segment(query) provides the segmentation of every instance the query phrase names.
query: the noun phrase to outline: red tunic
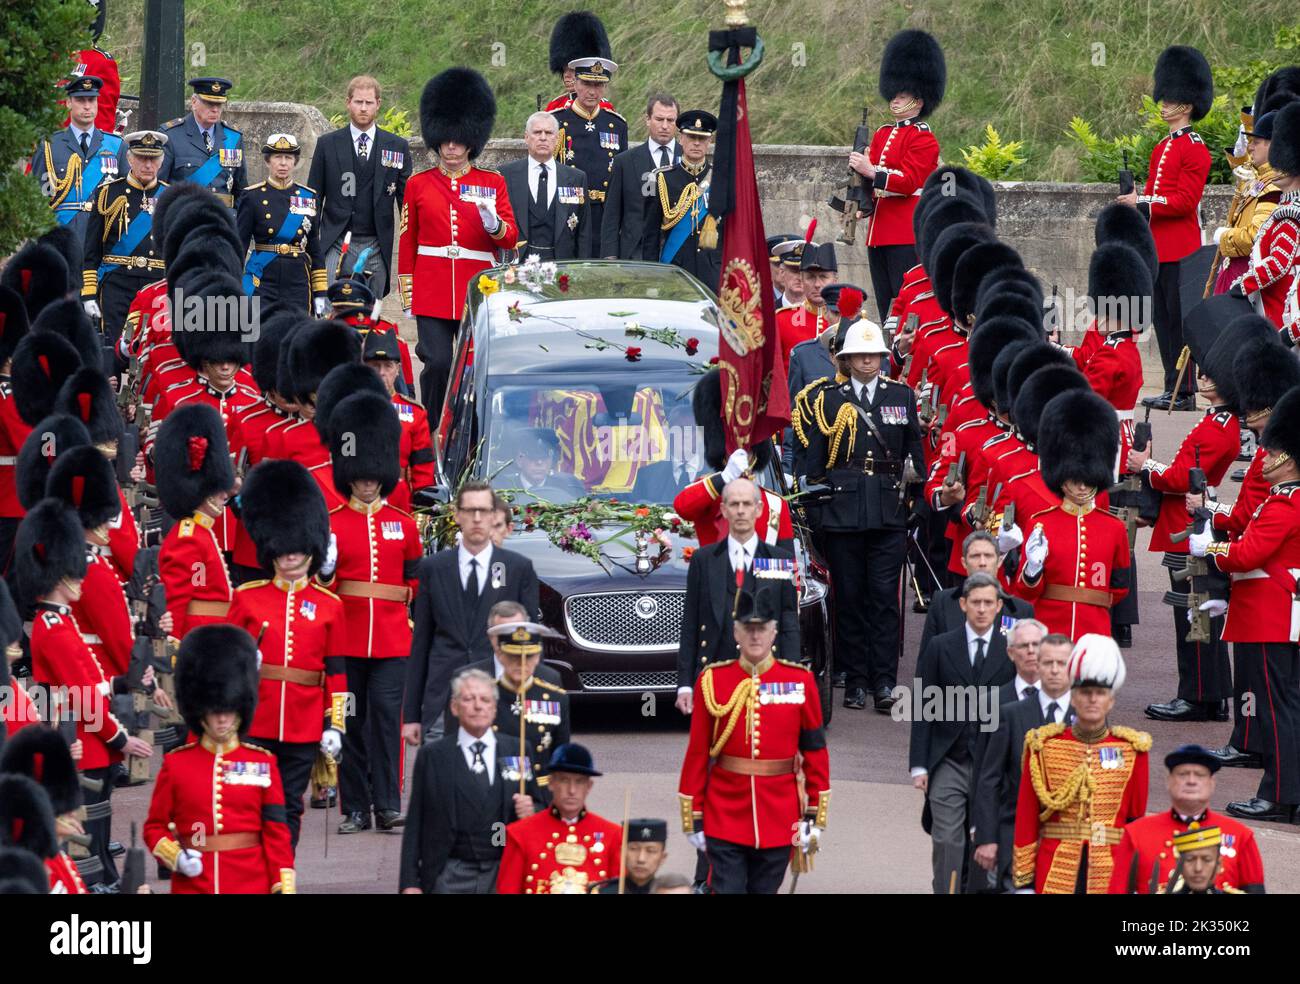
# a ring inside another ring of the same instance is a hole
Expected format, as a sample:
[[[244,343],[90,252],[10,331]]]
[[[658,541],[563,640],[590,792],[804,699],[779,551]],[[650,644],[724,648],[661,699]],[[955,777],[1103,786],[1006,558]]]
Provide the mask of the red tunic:
[[[678,787],[683,826],[689,832],[701,829],[710,837],[761,849],[791,846],[799,820],[806,815],[824,828],[830,795],[829,760],[823,728],[823,715],[815,677],[806,667],[768,657],[756,669],[737,659],[709,665],[696,680],[690,733]],[[792,768],[779,774],[755,775],[740,771],[751,761],[788,761]],[[807,808],[801,807],[801,784]],[[802,785],[794,768],[802,772]]]
[[[988,466],[983,450],[998,438],[1009,437],[1009,426],[987,412],[984,417],[967,421],[951,432],[952,440],[940,441],[939,455],[930,470],[925,487],[926,500],[936,512],[943,510],[939,497],[952,465],[957,464],[965,454],[965,470],[959,480],[967,486],[967,497],[962,509],[952,509],[946,534],[951,542],[949,568],[958,574],[966,572],[962,560],[962,548],[965,537],[972,529],[965,515],[964,506],[975,502],[978,497],[977,475],[986,475]]]
[[[792,350],[794,346],[802,342],[815,338],[830,325],[826,306],[817,307],[805,300],[801,305],[782,307],[776,313],[777,332],[784,366],[788,369]]]
[[[920,293],[904,314],[904,318],[911,313],[918,314],[917,333],[912,353],[912,363],[905,380],[914,390],[918,388],[922,375],[927,374],[927,382],[938,382],[930,379],[928,372],[937,352],[960,338],[953,329],[950,319],[940,309],[927,280],[926,290]],[[899,326],[905,321],[900,319]]]
[[[11,689],[8,699],[0,699],[0,718],[4,723],[9,739],[22,728],[41,721],[39,711],[19,680],[11,675],[10,682]]]
[[[402,306],[414,315],[459,320],[463,311],[468,285],[473,278],[496,263],[494,250],[514,248],[519,236],[504,178],[497,171],[470,166],[465,173],[454,179],[439,166],[415,175],[408,180],[402,205],[398,265],[398,280]],[[475,203],[480,200],[494,202],[501,224],[495,236],[486,232]]]
[[[133,576],[136,556],[140,548],[140,534],[133,514],[127,501],[124,490],[119,487],[119,495],[121,510],[117,517],[109,522],[107,535],[109,556],[119,579],[125,583]]]
[[[1165,887],[1177,863],[1172,838],[1187,831],[1190,826],[1171,811],[1144,816],[1125,825],[1122,839],[1113,852],[1114,865],[1109,888],[1109,894],[1128,894],[1134,887],[1137,894],[1148,894],[1152,875],[1159,860],[1158,886]],[[1262,892],[1264,888],[1264,867],[1252,829],[1230,817],[1207,809],[1197,822],[1202,827],[1219,827],[1224,837],[1220,852],[1221,864],[1213,885],[1222,890],[1228,887],[1240,890]]]
[[[255,640],[266,627],[259,646],[262,656],[257,707],[249,732],[252,737],[287,742],[319,742],[326,721],[343,731],[347,686],[344,665],[344,607],[339,597],[307,577],[294,583],[278,578],[248,582],[238,588],[227,621],[246,630]],[[300,673],[315,674],[315,683],[284,678],[286,671],[295,676]]]
[[[1207,484],[1212,487],[1219,486],[1240,451],[1240,427],[1237,417],[1229,411],[1211,407],[1184,439],[1170,464],[1162,465],[1149,458],[1146,468],[1151,488],[1163,493],[1159,515],[1153,529],[1149,548],[1150,552],[1188,553],[1187,540],[1177,543],[1171,542],[1170,535],[1185,530],[1190,520],[1184,497],[1188,490],[1190,469],[1199,464],[1205,473]]]
[[[1271,485],[1263,476],[1262,464],[1268,452],[1262,446],[1257,448],[1248,467],[1236,499],[1231,507],[1219,504],[1213,515],[1214,529],[1226,531],[1231,539],[1239,538],[1258,509],[1270,494]]]
[[[1300,642],[1300,602],[1295,599],[1296,581],[1300,574],[1300,483],[1287,483],[1273,486],[1269,495],[1238,541],[1230,543],[1213,543],[1209,549],[1219,570],[1232,575],[1232,591],[1222,637],[1227,642],[1263,643]]]
[[[573,824],[566,823],[553,807],[509,824],[505,829],[506,841],[498,873],[497,894],[587,894],[593,883],[611,878],[618,878],[621,870],[622,844],[622,827],[585,809]]]
[[[159,571],[165,592],[167,609],[174,621],[172,636],[182,640],[189,630],[200,625],[224,623],[233,595],[229,573],[215,533],[213,517],[197,511],[192,516],[175,523],[168,533],[159,551]]]
[[[345,505],[334,508],[330,514],[330,526],[337,539],[338,563],[329,586],[341,596],[344,614],[341,654],[354,657],[388,658],[409,656],[412,636],[407,604],[418,586],[416,571],[423,552],[418,530],[412,516],[379,499],[368,506],[353,498]],[[374,597],[381,593],[406,594],[406,599]]]
[[[114,133],[117,125],[116,112],[121,90],[120,73],[113,56],[95,47],[76,52],[77,63],[72,72],[72,76],[92,76],[100,79],[103,83],[98,94],[97,112],[94,125],[98,129],[109,134]],[[63,126],[67,126],[69,121],[65,119]]]
[[[278,424],[286,424],[298,419],[289,412],[282,409],[263,397],[259,403],[251,404],[237,412],[237,424],[243,448],[247,450],[247,461],[249,470],[264,459],[270,428]],[[232,557],[233,563],[251,568],[259,567],[255,545],[240,522],[236,527]]]
[[[0,518],[20,518],[26,514],[18,499],[16,489],[16,463],[18,452],[33,429],[19,416],[13,395],[9,376],[0,376]]]
[[[1095,317],[1086,329],[1079,345],[1075,346],[1062,346],[1063,350],[1070,354],[1079,370],[1085,371],[1087,364],[1104,343],[1106,337],[1096,327]]]
[[[1281,329],[1286,321],[1286,300],[1293,283],[1297,261],[1300,257],[1300,193],[1292,191],[1284,194],[1278,208],[1266,218],[1252,246],[1248,268],[1240,283],[1247,296],[1262,295],[1263,315]]]
[[[354,312],[341,319],[361,332],[376,330],[393,335],[401,357],[401,375],[408,387],[415,387],[414,374],[409,345],[400,336],[398,327],[395,323],[383,319],[375,320],[359,312]]]
[[[673,509],[683,520],[694,524],[700,546],[707,546],[727,537],[728,525],[721,512],[721,497],[724,485],[721,473],[712,473],[688,485],[678,493],[673,502]],[[794,539],[793,527],[788,505],[782,497],[760,486],[761,507],[754,528],[765,543],[774,544]]]
[[[1132,446],[1134,410],[1143,384],[1141,354],[1132,332],[1115,332],[1105,336],[1104,343],[1099,332],[1092,331],[1099,343],[1091,353],[1084,353],[1087,359],[1079,366],[1092,388],[1115,408],[1120,421],[1120,472]],[[1077,362],[1084,346],[1079,346],[1073,352]]]
[[[913,119],[882,125],[874,134],[867,156],[877,169],[873,187],[876,205],[869,218],[865,245],[870,246],[913,244],[913,215],[923,184],[938,164],[940,150],[938,142],[927,123]]]
[[[199,742],[188,744],[165,755],[155,785],[143,831],[145,846],[172,870],[171,887],[172,894],[259,894],[296,892],[294,860],[286,818],[283,789],[275,757],[262,747],[234,740],[222,747],[205,736]],[[178,837],[202,852],[203,871],[194,879],[174,871],[181,847]],[[214,837],[251,837],[257,841],[247,846],[223,849]]]
[[[1210,153],[1200,136],[1188,126],[1166,136],[1153,146],[1144,193],[1137,198],[1139,205],[1148,205],[1150,225],[1160,263],[1179,261],[1199,249],[1202,244],[1202,233],[1199,216],[1199,207],[1212,162]]]
[[[435,481],[434,457],[427,416],[422,406],[395,392],[391,398],[402,427],[399,455],[402,469],[402,483],[406,488],[405,499],[409,505],[411,492],[433,485]]]
[[[886,320],[885,328],[888,334],[892,334],[896,326],[902,324],[910,307],[919,293],[930,289],[928,278],[921,263],[917,263],[906,271],[898,292],[893,299]]]
[[[80,598],[72,607],[72,613],[82,633],[84,640],[110,677],[123,675],[128,671],[134,638],[133,624],[122,584],[112,563],[95,547],[88,550],[88,564]]]
[[[62,850],[55,857],[45,859],[44,862],[49,874],[51,894],[71,894],[76,895],[89,894],[74,861]]]

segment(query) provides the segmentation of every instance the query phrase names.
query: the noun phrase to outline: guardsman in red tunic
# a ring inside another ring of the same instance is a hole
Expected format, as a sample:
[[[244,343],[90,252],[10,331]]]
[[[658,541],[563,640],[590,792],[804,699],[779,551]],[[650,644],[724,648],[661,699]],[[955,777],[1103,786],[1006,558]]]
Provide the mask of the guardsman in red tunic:
[[[780,601],[777,591],[764,587],[755,592],[740,592],[734,627],[740,658],[708,666],[696,680],[690,735],[679,782],[679,796],[683,828],[693,846],[708,853],[711,889],[720,894],[776,894],[793,856],[800,871],[816,848],[826,825],[830,796],[830,773],[819,693],[815,677],[805,666],[778,660],[773,655]]]
[[[295,462],[265,461],[251,472],[240,495],[245,525],[257,548],[259,563],[274,578],[247,582],[238,588],[227,620],[257,638],[260,653],[258,707],[247,732],[275,755],[283,781],[287,818],[293,845],[297,844],[306,788],[319,752],[337,762],[350,704],[343,662],[345,634],[343,602],[314,579],[327,558],[330,536],[328,514],[323,496],[307,470]]]
[[[887,316],[907,270],[917,262],[912,217],[924,183],[939,162],[939,144],[925,120],[941,103],[946,85],[946,67],[943,51],[932,35],[918,29],[895,33],[886,46],[880,66],[879,92],[888,103],[893,121],[877,129],[866,154],[851,153],[848,165],[870,182],[875,204],[869,217],[866,240],[873,287],[882,321]]]
[[[0,756],[0,775],[9,774],[26,776],[41,787],[48,796],[54,819],[52,835],[59,843],[54,843],[54,855],[44,857],[52,894],[87,894],[88,890],[74,862],[61,845],[70,835],[82,837],[85,831],[77,815],[82,805],[81,785],[68,743],[57,729],[45,725],[24,728],[17,734],[11,732]],[[7,605],[12,613],[12,602]]]
[[[576,93],[576,71],[569,63],[582,58],[595,56],[609,60],[613,56],[605,27],[598,17],[588,11],[573,11],[558,17],[550,36],[548,64],[551,72],[561,76],[564,92],[546,104],[543,110],[550,112],[571,105]],[[614,107],[612,103],[602,98],[600,108],[613,111]]]
[[[1160,104],[1161,119],[1169,126],[1169,134],[1153,147],[1143,194],[1131,193],[1115,200],[1135,206],[1148,218],[1157,250],[1160,271],[1155,281],[1154,321],[1164,372],[1164,394],[1143,399],[1144,404],[1160,409],[1169,409],[1171,399],[1177,401],[1176,408],[1195,409],[1190,378],[1184,381],[1182,393],[1172,394],[1178,373],[1177,362],[1183,347],[1182,327],[1183,313],[1179,297],[1181,260],[1200,249],[1203,239],[1199,207],[1211,165],[1211,153],[1190,125],[1207,114],[1213,101],[1213,77],[1207,60],[1196,48],[1173,45],[1162,52],[1155,66],[1153,98]]]
[[[54,691],[52,700],[73,697],[71,708],[77,717],[77,738],[83,748],[78,767],[84,777],[101,782],[98,790],[86,794],[86,830],[91,839],[91,857],[82,869],[88,883],[114,884],[118,877],[108,846],[111,839],[111,796],[116,771],[124,753],[146,757],[153,753],[150,744],[130,734],[111,712],[112,694],[126,691],[126,677],[111,677],[83,639],[71,609],[81,596],[86,568],[85,537],[77,515],[57,499],[45,499],[28,512],[17,533],[15,561],[20,597],[35,605],[31,634],[33,680]],[[153,672],[149,666],[140,680],[147,687],[153,682]]]
[[[343,819],[338,832],[351,833],[370,828],[372,809],[376,824],[385,831],[402,825],[399,781],[401,705],[412,635],[407,608],[417,586],[417,569],[423,550],[415,519],[386,500],[398,483],[400,426],[381,395],[367,392],[349,396],[337,405],[330,416],[332,479],[337,493],[347,504],[332,508],[329,518],[334,548],[319,577],[341,597],[345,616],[342,649],[349,692],[354,695],[352,718],[346,734],[340,776]]]
[[[1292,389],[1277,402],[1260,439],[1268,454],[1263,465],[1263,476],[1273,483],[1270,494],[1236,542],[1214,541],[1212,532],[1193,533],[1188,542],[1193,556],[1210,556],[1218,570],[1232,575],[1232,585],[1223,638],[1234,645],[1239,673],[1244,671],[1243,692],[1254,695],[1254,714],[1258,725],[1264,774],[1255,798],[1228,804],[1226,813],[1244,820],[1293,820],[1300,802],[1300,637],[1300,601],[1296,601],[1300,568],[1300,389]]]
[[[362,346],[362,361],[373,369],[383,383],[396,412],[401,428],[401,442],[400,455],[402,501],[409,507],[414,492],[435,484],[434,457],[428,420],[423,408],[416,402],[398,393],[396,387],[401,367],[397,336],[378,330],[371,330],[365,333]]]
[[[1198,745],[1183,745],[1165,757],[1165,765],[1169,772],[1167,786],[1172,806],[1169,810],[1134,820],[1125,826],[1122,840],[1113,853],[1113,868],[1109,890],[1110,894],[1151,894],[1152,885],[1163,888],[1179,864],[1179,852],[1175,839],[1187,832],[1216,827],[1221,831],[1221,864],[1213,882],[1218,889],[1264,894],[1264,867],[1252,828],[1208,808],[1215,790],[1215,774],[1222,765],[1210,751]]]
[[[1127,824],[1145,815],[1148,791],[1148,754],[1152,741],[1150,734],[1107,723],[1127,671],[1116,643],[1106,635],[1087,634],[1078,640],[1068,663],[1074,724],[1055,723],[1031,730],[1026,734],[1014,832],[1013,880],[1017,891],[1038,894],[1107,894],[1114,869],[1114,856]]]
[[[426,146],[438,155],[438,166],[413,176],[407,183],[401,214],[398,264],[401,307],[416,318],[419,337],[417,352],[424,366],[420,376],[421,399],[431,419],[440,411],[452,358],[452,343],[463,311],[469,282],[496,263],[495,251],[513,249],[519,235],[504,179],[498,172],[472,165],[488,140],[495,115],[495,98],[486,80],[472,69],[452,68],[428,82],[421,97],[421,127]]]
[[[258,692],[257,646],[247,632],[230,625],[202,626],[182,641],[176,667],[177,703],[190,731],[202,737],[165,755],[157,778],[143,830],[144,845],[171,871],[172,894],[296,894],[296,879],[283,790],[276,757],[264,748],[243,740],[254,718]]]
[[[1208,488],[1218,488],[1241,449],[1232,360],[1239,345],[1220,325],[1189,321],[1183,328],[1198,374],[1198,393],[1210,406],[1182,443],[1168,465],[1151,458],[1151,448],[1128,451],[1125,471],[1142,473],[1150,487],[1161,494],[1161,505],[1148,550],[1164,553],[1164,566],[1169,568],[1172,592],[1191,591],[1190,582],[1175,580],[1175,574],[1187,566],[1187,540],[1173,538],[1184,532],[1191,520],[1186,505],[1191,469],[1202,469]],[[1227,701],[1233,692],[1227,649],[1221,644],[1223,602],[1211,599],[1199,606],[1209,617],[1209,639],[1189,640],[1192,628],[1187,606],[1172,606],[1178,668],[1178,692],[1173,700],[1147,706],[1146,715],[1155,720],[1227,720]],[[1216,342],[1211,333],[1223,332]]]
[[[1251,249],[1247,271],[1233,283],[1254,303],[1256,310],[1282,331],[1284,339],[1294,345],[1297,320],[1300,316],[1295,297],[1296,266],[1300,261],[1300,112],[1288,105],[1273,113],[1264,114],[1273,129],[1267,160],[1276,173],[1274,181],[1282,192],[1279,203],[1261,226]]]
[[[557,746],[548,764],[549,786],[553,799],[549,808],[506,826],[506,842],[498,873],[497,894],[590,894],[595,883],[620,876],[622,853],[622,827],[587,810],[584,806],[595,777],[600,775],[587,748],[572,743]]]
[[[763,472],[771,455],[771,442],[764,442],[753,449],[753,462],[747,449],[738,449],[725,459],[725,440],[721,420],[721,380],[719,371],[711,370],[697,384],[691,397],[696,424],[703,429],[704,459],[713,472],[687,485],[673,499],[673,508],[682,519],[695,525],[699,546],[706,546],[727,537],[727,524],[721,513],[721,495],[726,484],[736,478]],[[774,492],[760,487],[761,506],[755,525],[756,532],[765,543],[790,548],[794,533],[789,508],[784,499]]]
[[[195,402],[177,408],[160,427],[154,452],[159,500],[168,515],[176,520],[162,544],[158,557],[159,573],[165,590],[167,610],[173,619],[170,634],[180,640],[195,626],[225,622],[233,597],[232,583],[215,529],[236,484],[223,425],[218,412],[207,404]]]
[[[1077,640],[1086,633],[1110,633],[1110,607],[1129,590],[1130,559],[1126,528],[1122,522],[1096,506],[1097,493],[1112,484],[1119,444],[1118,423],[1111,406],[1093,392],[1071,391],[1049,401],[1039,425],[1039,454],[1043,483],[1059,503],[1023,519],[1032,531],[1024,544],[1024,557],[1012,592],[1034,603],[1036,617],[1050,628]]]
[[[370,274],[363,270],[354,269],[350,276],[337,279],[330,287],[328,296],[331,306],[331,317],[350,325],[361,333],[378,332],[390,335],[392,343],[401,354],[401,372],[396,389],[404,396],[415,398],[415,384],[410,349],[406,341],[401,338],[396,323],[380,318],[381,301],[376,298],[369,284]]]
[[[10,381],[14,349],[28,331],[28,317],[22,297],[8,287],[0,286],[0,572],[7,570],[12,552],[14,535],[24,512],[16,493],[15,472],[18,452],[31,430],[30,426],[19,416]]]
[[[0,848],[6,855],[16,851],[29,852],[43,864],[46,882],[50,894],[86,894],[87,890],[74,864],[60,848],[55,818],[47,792],[37,780],[21,771],[10,772],[0,771]],[[57,732],[41,729],[53,734],[61,742]],[[32,876],[41,868],[36,865]],[[6,879],[12,876],[6,870]]]
[[[833,324],[820,290],[835,281],[838,269],[834,243],[817,244],[811,241],[817,224],[814,219],[809,225],[804,245],[800,253],[798,276],[804,289],[804,299],[800,305],[782,307],[776,313],[776,325],[783,363],[788,369],[791,351],[797,344],[817,337]]]

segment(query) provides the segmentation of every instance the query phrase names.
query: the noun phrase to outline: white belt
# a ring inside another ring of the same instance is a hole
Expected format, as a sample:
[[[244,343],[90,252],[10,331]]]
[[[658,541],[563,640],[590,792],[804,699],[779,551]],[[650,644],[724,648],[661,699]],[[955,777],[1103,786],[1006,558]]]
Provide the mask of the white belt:
[[[111,684],[107,681],[101,681],[96,686],[96,690],[100,693],[106,696],[111,696]]]
[[[491,263],[496,259],[493,254],[489,252],[468,249],[457,245],[437,246],[419,245],[417,251],[419,255],[440,257],[453,259],[476,260]]]
[[[90,634],[83,634],[82,638],[87,645],[102,645],[103,643],[102,639],[98,635]]]
[[[1292,597],[1289,641],[1293,643],[1300,642],[1300,596],[1293,592]],[[1288,572],[1292,577],[1300,581],[1300,568],[1289,568]]]
[[[0,456],[0,466],[15,466],[17,462],[17,456]]]
[[[1263,569],[1255,569],[1247,572],[1236,572],[1232,573],[1231,578],[1233,582],[1240,581],[1267,578],[1268,574]]]
[[[1119,420],[1124,421],[1130,421],[1134,420],[1134,409],[1127,410],[1116,410],[1116,413]]]

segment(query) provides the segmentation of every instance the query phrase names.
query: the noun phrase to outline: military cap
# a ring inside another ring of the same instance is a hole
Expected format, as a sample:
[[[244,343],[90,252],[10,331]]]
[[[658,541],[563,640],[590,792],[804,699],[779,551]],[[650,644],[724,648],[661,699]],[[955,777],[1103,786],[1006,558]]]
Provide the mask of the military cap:
[[[302,149],[297,139],[293,134],[281,132],[269,135],[263,147],[264,156],[275,154],[291,154],[298,158],[301,154]]]
[[[338,278],[329,288],[327,295],[329,302],[335,313],[344,314],[358,311],[369,313],[373,308],[376,299],[374,293],[364,280],[355,275],[351,277]]]
[[[233,87],[233,82],[227,79],[218,77],[199,77],[188,80],[187,84],[194,90],[194,94],[204,101],[215,103],[226,103],[228,98],[227,94]]]
[[[703,110],[693,110],[679,114],[678,127],[680,133],[695,136],[713,136],[718,130],[718,121],[715,115]]]
[[[401,362],[401,355],[396,333],[375,329],[366,332],[363,339],[362,352],[362,362],[384,360]]]
[[[753,591],[742,590],[737,601],[735,622],[742,624],[759,624],[777,621],[779,617],[779,603],[775,590],[767,587],[761,587]]]
[[[1221,766],[1219,760],[1204,747],[1198,744],[1187,744],[1179,747],[1167,755],[1164,760],[1165,767],[1171,771],[1178,766],[1184,764],[1196,764],[1205,766],[1212,774],[1218,771]]]
[[[123,139],[127,144],[129,152],[139,157],[162,157],[164,153],[164,147],[168,141],[168,136],[161,132],[153,130],[139,130],[126,135]]]
[[[1197,822],[1193,822],[1187,831],[1174,835],[1172,839],[1172,845],[1176,854],[1180,854],[1184,852],[1212,847],[1219,848],[1222,842],[1222,836],[1221,829],[1217,826],[1200,826]]]
[[[560,772],[592,776],[599,776],[603,774],[596,770],[591,752],[585,746],[575,743],[565,743],[555,748],[547,767],[547,771],[552,774]]]
[[[800,238],[791,234],[784,233],[768,236],[766,240],[769,256],[776,263],[794,244],[800,242]]]
[[[1082,635],[1075,645],[1067,664],[1072,687],[1100,687],[1118,691],[1126,679],[1126,666],[1117,644],[1112,637],[1093,633]]]
[[[667,837],[667,823],[664,819],[652,818],[637,818],[629,821],[627,831],[627,843],[666,843]]]
[[[63,86],[65,92],[70,96],[76,98],[97,97],[104,83],[99,77],[89,75],[75,76]]]
[[[800,252],[799,267],[800,271],[816,270],[838,272],[838,267],[834,242],[819,243],[806,242]]]
[[[596,57],[585,57],[571,60],[567,67],[575,70],[575,78],[592,83],[610,82],[613,73],[618,68],[617,64],[608,58]]]
[[[487,630],[487,634],[491,637],[500,639],[499,647],[502,652],[508,655],[526,656],[541,653],[543,648],[543,638],[563,638],[559,633],[543,625],[528,621],[513,621],[494,625]]]

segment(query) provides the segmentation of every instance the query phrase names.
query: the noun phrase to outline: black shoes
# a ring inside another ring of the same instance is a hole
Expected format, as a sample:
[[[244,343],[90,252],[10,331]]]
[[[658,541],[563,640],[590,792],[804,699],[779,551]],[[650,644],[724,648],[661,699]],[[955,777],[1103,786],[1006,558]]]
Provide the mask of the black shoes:
[[[1112,627],[1113,637],[1117,645],[1122,649],[1127,649],[1132,648],[1132,624],[1117,624]]]
[[[326,809],[333,808],[337,803],[337,792],[335,788],[330,788],[326,796],[310,798],[310,805],[312,809]]]
[[[832,675],[832,686],[836,689],[842,689],[846,688],[847,676],[846,672],[837,672]]]
[[[859,687],[847,689],[844,697],[843,704],[845,708],[856,710],[860,710],[865,708],[867,699],[866,689]]]
[[[892,694],[892,688],[884,686],[880,686],[875,689],[873,696],[874,709],[879,713],[889,713],[892,707],[895,702],[895,698]]]
[[[1232,471],[1230,476],[1232,481],[1239,483],[1243,482],[1247,470],[1239,468]]]
[[[1173,411],[1190,411],[1196,408],[1195,396],[1187,395],[1174,400],[1172,392],[1167,391],[1158,396],[1142,398],[1142,405],[1157,410],[1170,410],[1172,405]]]
[[[1241,819],[1260,821],[1287,822],[1294,822],[1297,808],[1292,805],[1276,803],[1256,797],[1247,800],[1230,802],[1224,811],[1229,815]]]
[[[1167,721],[1228,721],[1227,702],[1189,702],[1179,697],[1167,702],[1148,705],[1145,710],[1146,716],[1154,720]]]
[[[1208,750],[1210,755],[1218,761],[1222,767],[1233,767],[1257,769],[1263,769],[1262,755],[1237,749],[1229,743],[1221,747]]]
[[[378,829],[388,831],[400,828],[404,826],[406,817],[397,810],[379,810],[375,812],[375,822]]]
[[[339,834],[350,834],[365,831],[371,829],[370,814],[356,811],[348,813],[337,829]]]

